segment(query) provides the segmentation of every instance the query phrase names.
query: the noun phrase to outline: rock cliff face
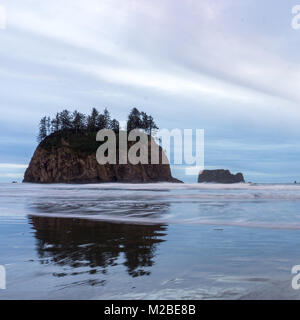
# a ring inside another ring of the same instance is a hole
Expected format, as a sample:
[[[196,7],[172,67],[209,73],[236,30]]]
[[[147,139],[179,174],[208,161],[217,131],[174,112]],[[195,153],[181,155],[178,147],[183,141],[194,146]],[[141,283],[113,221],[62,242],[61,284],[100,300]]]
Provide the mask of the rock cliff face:
[[[61,133],[56,133],[49,136],[42,141],[37,148],[25,173],[23,182],[40,183],[90,183],[113,182],[141,183],[160,182],[181,182],[172,177],[169,164],[139,164],[135,165],[129,164],[113,164],[99,165],[96,159],[96,151],[100,144],[96,139],[96,133],[86,133],[62,135]],[[148,147],[150,148],[150,142]],[[160,151],[163,153],[160,147]]]
[[[201,173],[199,174],[198,181],[200,183],[206,183],[204,182],[211,183],[222,183],[226,184],[237,183],[245,182],[244,178],[242,173],[233,174],[228,170],[224,170],[221,169],[217,170],[205,170]]]

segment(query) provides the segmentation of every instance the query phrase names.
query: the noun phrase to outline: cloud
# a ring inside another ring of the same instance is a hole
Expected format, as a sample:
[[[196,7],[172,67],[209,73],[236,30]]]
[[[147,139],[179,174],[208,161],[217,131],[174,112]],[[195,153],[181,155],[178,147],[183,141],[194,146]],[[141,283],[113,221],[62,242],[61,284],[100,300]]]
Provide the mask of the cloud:
[[[89,0],[37,1],[25,0],[20,1],[1,0],[7,12],[7,29],[0,32],[1,58],[0,80],[4,85],[0,87],[1,135],[6,137],[0,141],[1,162],[15,162],[18,143],[31,152],[34,151],[38,119],[45,114],[54,115],[57,110],[67,107],[88,112],[93,105],[100,108],[109,107],[116,118],[125,119],[129,108],[135,105],[151,113],[162,128],[204,128],[209,151],[205,162],[213,164],[219,160],[220,150],[228,160],[231,156],[231,166],[240,167],[247,160],[248,152],[253,152],[253,158],[293,150],[284,146],[299,140],[300,136],[299,116],[300,90],[300,62],[297,54],[300,34],[290,27],[292,1],[281,2],[248,0],[242,2],[213,0],[158,1],[132,0]],[[294,159],[286,153],[285,163],[294,163]],[[27,155],[18,161],[29,162],[31,156]],[[14,149],[5,140],[14,141]]]
[[[0,31],[1,29],[4,30],[6,29],[6,13],[5,6],[4,8],[1,4],[0,6]]]
[[[4,163],[0,163],[0,169],[25,169],[29,166],[26,164],[20,164]]]
[[[76,1],[66,1],[63,11],[60,1],[43,2],[37,5],[34,12],[25,0],[23,5],[10,3],[10,26],[20,31],[43,36],[66,45],[90,50],[109,58],[104,64],[98,61],[98,65],[90,65],[86,59],[76,63],[54,56],[32,56],[33,60],[52,65],[58,65],[62,68],[81,69],[92,76],[96,73],[106,81],[111,81],[136,87],[143,86],[150,86],[164,91],[181,89],[182,94],[189,94],[194,91],[200,94],[232,99],[249,100],[257,103],[257,98],[261,97],[260,101],[270,98],[285,99],[299,102],[300,98],[299,88],[300,70],[298,63],[293,63],[275,52],[277,44],[260,35],[254,38],[245,39],[243,34],[239,34],[224,13],[235,8],[231,0],[223,4],[219,1],[188,1],[174,5],[174,1],[159,2],[155,0],[150,3],[146,1],[126,1],[120,5],[120,1]],[[270,50],[261,45],[267,42]],[[288,83],[283,79],[286,75],[289,79]]]
[[[8,182],[12,179],[17,180],[21,180],[23,179],[25,170],[28,166],[27,164],[6,163],[0,163],[0,181],[3,182]]]
[[[25,176],[21,173],[17,174],[18,173],[0,173],[0,178],[10,178],[21,179]]]

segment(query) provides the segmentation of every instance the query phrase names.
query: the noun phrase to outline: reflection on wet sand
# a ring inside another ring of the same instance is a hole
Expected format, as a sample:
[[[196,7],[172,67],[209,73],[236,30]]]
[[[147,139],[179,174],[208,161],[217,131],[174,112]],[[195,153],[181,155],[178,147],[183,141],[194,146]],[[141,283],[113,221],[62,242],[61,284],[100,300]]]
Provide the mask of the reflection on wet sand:
[[[153,266],[155,258],[155,254],[158,244],[164,241],[167,229],[167,225],[140,225],[115,223],[67,218],[57,218],[34,216],[29,217],[37,241],[36,246],[38,255],[42,264],[53,264],[63,267],[67,266],[71,268],[71,273],[66,273],[64,268],[62,273],[55,274],[55,276],[63,276],[80,274],[76,270],[83,268],[83,273],[95,274],[100,272],[104,274],[108,271],[109,267],[124,265],[129,275],[133,277],[141,276],[150,274],[149,267]]]

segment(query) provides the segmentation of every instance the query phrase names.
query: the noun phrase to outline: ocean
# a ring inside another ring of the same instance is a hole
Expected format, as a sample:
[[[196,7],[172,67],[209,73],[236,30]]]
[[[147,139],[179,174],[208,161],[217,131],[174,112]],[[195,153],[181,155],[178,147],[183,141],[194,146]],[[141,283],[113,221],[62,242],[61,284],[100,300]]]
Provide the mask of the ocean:
[[[300,291],[292,289],[292,267],[300,264],[300,185],[276,184],[238,184],[232,185],[210,184],[180,184],[159,183],[155,184],[104,184],[72,185],[0,184],[0,264],[6,269],[6,290],[0,290],[0,299],[300,299]]]

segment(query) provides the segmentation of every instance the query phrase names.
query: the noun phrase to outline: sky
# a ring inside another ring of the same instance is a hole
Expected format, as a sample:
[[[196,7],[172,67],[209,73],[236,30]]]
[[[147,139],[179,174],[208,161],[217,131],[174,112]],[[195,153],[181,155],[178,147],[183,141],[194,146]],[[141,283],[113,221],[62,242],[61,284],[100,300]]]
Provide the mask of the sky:
[[[292,182],[300,179],[300,31],[292,28],[292,7],[300,3],[295,0],[184,0],[178,1],[170,0],[0,0],[0,20],[5,11],[5,24],[0,21],[0,182],[20,181],[37,145],[36,139],[40,117],[45,115],[54,116],[56,112],[66,108],[89,113],[93,106],[103,110],[106,106],[115,118],[125,120],[131,107],[137,107],[152,115],[160,128],[205,129],[205,167],[209,169],[224,168],[236,172],[243,172],[247,181],[258,182]],[[196,182],[196,176],[185,176],[185,167],[175,165],[172,169],[174,176],[187,182]]]

